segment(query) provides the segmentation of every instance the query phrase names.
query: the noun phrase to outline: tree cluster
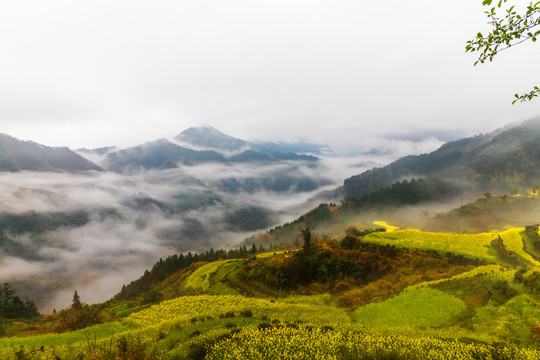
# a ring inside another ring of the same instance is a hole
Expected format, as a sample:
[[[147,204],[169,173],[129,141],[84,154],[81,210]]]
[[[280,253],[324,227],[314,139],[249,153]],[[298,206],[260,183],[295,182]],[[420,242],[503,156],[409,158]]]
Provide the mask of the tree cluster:
[[[59,312],[60,319],[55,328],[56,331],[75,330],[81,329],[93,325],[98,322],[97,317],[98,313],[103,305],[89,305],[82,302],[76,290],[74,294],[71,307],[63,310]]]
[[[15,291],[8,282],[0,286],[0,317],[7,319],[31,319],[40,316],[36,304],[31,300],[24,301],[18,296],[16,296]]]
[[[350,199],[348,204],[353,207],[395,206],[412,205],[424,202],[443,200],[459,195],[461,192],[458,187],[448,182],[433,178],[421,179],[414,179],[399,181],[388,187],[366,192],[358,198]]]
[[[362,241],[362,236],[357,236],[351,231],[338,243],[327,246],[326,242],[330,240],[313,243],[303,230],[304,246],[302,250],[295,252],[293,256],[276,257],[267,259],[258,259],[250,262],[241,274],[246,281],[259,281],[270,287],[285,290],[297,290],[318,284],[320,289],[331,290],[336,288],[337,284],[343,281],[359,286],[363,286],[390,274],[395,277],[408,276],[415,274],[436,273],[447,274],[450,266],[465,266],[483,263],[479,260],[467,259],[461,256],[428,251],[413,250],[385,245],[380,245]],[[367,234],[378,229],[357,232],[363,234]],[[394,289],[398,292],[403,289]],[[419,279],[418,275],[414,278]]]

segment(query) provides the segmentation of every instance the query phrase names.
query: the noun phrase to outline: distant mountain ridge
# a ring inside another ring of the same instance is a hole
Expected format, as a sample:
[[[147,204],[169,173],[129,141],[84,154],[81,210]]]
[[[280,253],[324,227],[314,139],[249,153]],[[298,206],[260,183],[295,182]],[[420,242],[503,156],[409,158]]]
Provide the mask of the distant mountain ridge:
[[[237,152],[249,150],[266,151],[265,149],[255,144],[227,135],[212,127],[191,127],[179,133],[174,139],[181,143],[183,143],[197,147],[219,150],[230,152]]]
[[[247,150],[241,153],[228,158],[216,151],[210,150],[192,150],[173,143],[165,139],[160,139],[146,144],[114,152],[107,155],[104,162],[105,169],[113,171],[120,172],[141,169],[168,169],[178,167],[178,164],[188,165],[190,166],[208,162],[227,163],[225,162],[238,163],[267,161],[271,162],[288,160],[317,161],[316,157],[308,155],[299,155],[295,153],[273,153],[269,154],[252,150]]]
[[[175,137],[179,144],[163,139],[148,142],[144,144],[120,150],[115,147],[105,147],[97,149],[78,149],[73,151],[66,147],[50,147],[29,141],[22,141],[5,134],[0,134],[0,171],[16,172],[21,171],[56,171],[75,172],[92,170],[99,171],[107,170],[117,172],[131,171],[141,169],[163,169],[176,168],[179,164],[192,165],[209,162],[225,162],[238,163],[253,162],[304,161],[315,162],[318,158],[310,155],[298,154],[290,149],[317,148],[314,144],[294,144],[282,145],[269,142],[271,150],[260,145],[232,137],[210,127],[191,127]],[[181,145],[183,142],[187,147]]]
[[[193,165],[204,162],[225,162],[226,160],[224,156],[214,151],[200,150],[202,151],[193,150],[174,144],[165,139],[160,139],[145,144],[111,153],[106,156],[104,166],[109,170],[119,172],[126,170],[142,168],[143,169],[166,169],[178,167],[178,163],[189,165]]]
[[[306,161],[313,162],[319,159],[315,156],[300,154],[293,152],[284,152],[269,150],[259,145],[229,136],[211,127],[191,127],[181,133],[174,138],[179,144],[174,143],[165,139],[161,139],[130,148],[109,153],[105,158],[103,165],[106,169],[117,172],[132,171],[139,169],[165,169],[176,168],[180,164],[192,166],[203,163],[212,162],[224,163],[228,162],[233,163],[295,161]],[[196,149],[186,147],[180,144],[185,144]],[[273,148],[279,148],[278,144]]]
[[[225,134],[215,128],[206,126],[208,127],[191,127],[185,130],[174,138],[177,142],[199,148],[210,149],[221,151],[234,152],[244,152],[250,150],[267,154],[284,153],[289,153],[306,154],[304,153],[319,154],[325,152],[332,152],[328,146],[303,142],[293,143],[284,143],[268,142],[258,143],[245,141]]]
[[[537,163],[540,158],[540,120],[531,120],[509,128],[497,130],[488,134],[476,136],[446,143],[432,153],[412,156],[405,156],[384,167],[372,169],[363,173],[349,178],[344,181],[344,199],[360,198],[367,193],[393,184],[404,179],[428,177],[437,177],[481,187],[487,190],[495,188],[508,188],[513,184],[517,186],[531,186],[540,181],[540,168]]]
[[[56,172],[63,171],[68,172],[93,171],[104,171],[101,167],[81,156],[75,153],[66,147],[49,147],[29,141],[22,141],[5,134],[0,134],[0,171],[16,172],[23,171],[51,171]]]

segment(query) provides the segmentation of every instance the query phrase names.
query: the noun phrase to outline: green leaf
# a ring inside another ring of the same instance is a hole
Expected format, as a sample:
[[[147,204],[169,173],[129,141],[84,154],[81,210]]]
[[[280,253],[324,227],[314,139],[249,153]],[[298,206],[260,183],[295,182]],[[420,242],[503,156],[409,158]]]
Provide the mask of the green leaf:
[[[493,0],[484,0],[483,3],[483,5],[489,5],[487,6],[491,5],[492,1]]]

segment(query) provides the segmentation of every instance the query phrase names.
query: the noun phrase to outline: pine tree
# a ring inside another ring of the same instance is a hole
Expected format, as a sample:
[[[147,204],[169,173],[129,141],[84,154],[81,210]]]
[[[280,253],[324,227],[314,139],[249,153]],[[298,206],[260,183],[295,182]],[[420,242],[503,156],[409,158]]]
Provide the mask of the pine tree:
[[[72,304],[71,308],[77,310],[83,309],[82,308],[82,304],[80,300],[80,298],[77,292],[78,291],[75,291],[73,297]]]
[[[305,227],[307,228],[301,230],[303,235],[304,241],[303,249],[306,250],[308,250],[312,248],[312,244],[311,233],[309,227]]]

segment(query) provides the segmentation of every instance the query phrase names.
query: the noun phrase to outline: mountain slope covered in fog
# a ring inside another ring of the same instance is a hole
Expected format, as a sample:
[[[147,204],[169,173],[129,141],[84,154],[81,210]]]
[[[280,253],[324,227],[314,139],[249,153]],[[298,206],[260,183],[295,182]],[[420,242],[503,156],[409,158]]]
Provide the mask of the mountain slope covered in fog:
[[[388,166],[358,176],[381,175],[370,179],[377,187],[350,201],[323,203],[314,208],[314,201],[337,185],[321,161],[269,161],[253,148],[234,154],[184,148],[165,140],[118,152],[125,164],[109,173],[62,174],[36,173],[0,173],[0,275],[12,283],[15,290],[46,308],[66,308],[43,317],[17,319],[12,311],[1,330],[12,338],[0,339],[0,357],[19,358],[35,353],[62,359],[81,358],[147,358],[156,354],[165,359],[223,359],[239,349],[263,359],[272,350],[280,359],[283,349],[294,354],[307,343],[303,355],[316,351],[319,357],[360,358],[370,353],[369,359],[458,358],[537,359],[540,355],[537,342],[540,337],[540,239],[537,226],[529,226],[540,213],[537,178],[538,140],[532,123],[491,134],[453,142],[430,154],[403,158]],[[483,198],[447,212],[468,183],[454,181],[458,175],[482,188],[512,182],[513,189],[535,183],[523,192],[498,196],[485,191]],[[392,181],[392,176],[402,176],[386,187],[377,182]],[[232,160],[248,152],[246,162]],[[210,154],[218,160],[210,161],[202,154]],[[287,223],[308,208],[314,209]],[[420,174],[423,178],[402,180]]]
[[[102,172],[102,168],[65,147],[57,148],[49,147],[27,141],[22,141],[5,134],[0,134],[0,171],[18,172],[19,171],[55,171],[76,172],[93,170]]]
[[[185,148],[172,143],[164,139],[160,139],[146,144],[118,151],[108,154],[103,165],[109,170],[117,172],[121,172],[126,170],[149,169],[163,169],[176,168],[179,164],[188,165],[194,165],[204,162],[225,162],[226,160],[222,155],[214,151],[198,151]]]
[[[510,186],[523,187],[531,186],[540,181],[540,168],[537,163],[540,158],[540,121],[536,120],[486,134],[450,142],[445,144],[432,153],[412,156],[405,156],[382,168],[376,168],[346,179],[344,183],[344,195],[346,199],[360,198],[367,193],[405,179],[425,177],[436,177],[459,185],[464,189],[468,187],[479,188],[484,191],[499,190],[508,190]]]
[[[332,152],[328,146],[303,142],[287,143],[265,142],[250,142],[227,135],[217,129],[210,127],[191,127],[182,132],[174,138],[178,142],[194,148],[220,151],[231,154],[236,154],[250,150],[258,153],[271,154],[281,153],[314,154],[319,154],[323,152]]]
[[[213,128],[204,127],[200,128],[189,128],[176,137],[175,140],[188,145],[182,146],[165,139],[156,140],[145,144],[109,153],[103,161],[103,166],[110,171],[121,172],[131,172],[140,170],[177,168],[181,165],[193,166],[205,163],[241,163],[262,162],[301,161],[315,162],[319,158],[309,155],[299,154],[292,152],[269,151],[262,147],[224,134]]]
[[[257,145],[225,134],[211,127],[192,127],[183,131],[174,138],[181,143],[185,143],[197,148],[214,149],[229,152],[241,152],[247,150],[266,151],[263,147]]]
[[[266,154],[251,150],[226,157],[217,151],[188,149],[168,140],[159,140],[127,149],[106,148],[93,150],[77,150],[83,155],[95,159],[109,171],[69,173],[23,171],[0,173],[0,278],[10,282],[24,296],[33,298],[41,309],[59,301],[63,303],[69,302],[70,290],[77,282],[80,290],[99,288],[92,301],[101,301],[114,289],[171,251],[185,252],[232,246],[254,231],[261,231],[310,208],[327,195],[321,194],[336,187],[343,180],[329,175],[325,164],[310,156],[282,153]],[[35,145],[31,154],[39,154],[41,147]]]

